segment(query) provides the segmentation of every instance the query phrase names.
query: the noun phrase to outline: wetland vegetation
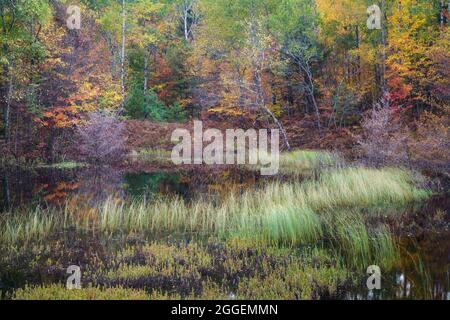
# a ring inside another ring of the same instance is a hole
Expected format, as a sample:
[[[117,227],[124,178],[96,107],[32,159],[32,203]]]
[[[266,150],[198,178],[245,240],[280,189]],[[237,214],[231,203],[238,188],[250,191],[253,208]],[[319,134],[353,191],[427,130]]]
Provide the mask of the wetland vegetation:
[[[450,299],[450,220],[449,209],[450,163],[450,39],[448,30],[450,6],[441,0],[358,0],[0,0],[0,299],[156,300],[179,299]],[[381,290],[367,287],[368,268],[376,266],[381,270]],[[68,271],[77,266],[81,269],[79,289],[71,290]]]
[[[19,206],[4,212],[0,220],[3,298],[26,299],[323,299],[363,298],[367,266],[378,265],[387,273],[383,281],[392,282],[388,288],[368,298],[395,297],[401,288],[396,279],[406,260],[414,265],[412,274],[431,272],[421,256],[410,257],[402,243],[407,232],[402,224],[406,216],[415,216],[434,195],[423,177],[406,169],[392,168],[378,169],[345,165],[327,153],[295,151],[281,156],[280,176],[258,183],[253,170],[244,167],[233,172],[223,170],[213,173],[205,194],[188,195],[177,188],[175,193],[169,192],[170,187],[179,186],[194,172],[157,174],[124,174],[125,182],[103,197],[95,198],[91,191],[79,186],[59,202],[43,201],[36,205]],[[65,287],[65,269],[72,263],[82,268],[83,290],[68,291]],[[228,184],[241,186],[218,197],[223,191],[212,186],[218,174]],[[414,283],[414,294],[409,292],[410,297],[433,297],[419,290],[432,290]],[[147,188],[159,183],[165,185],[155,192]],[[248,177],[252,180],[247,186],[243,181]],[[445,225],[445,217],[441,216],[441,223]]]

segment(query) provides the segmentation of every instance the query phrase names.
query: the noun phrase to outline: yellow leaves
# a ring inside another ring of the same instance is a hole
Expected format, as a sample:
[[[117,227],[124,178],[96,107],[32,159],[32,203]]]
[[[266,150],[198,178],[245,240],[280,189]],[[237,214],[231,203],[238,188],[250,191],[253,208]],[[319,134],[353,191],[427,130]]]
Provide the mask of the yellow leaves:
[[[324,20],[329,23],[333,21],[338,22],[342,26],[356,25],[365,22],[366,16],[367,4],[361,1],[349,0],[332,1],[326,0],[317,0],[318,9],[322,16]],[[344,30],[336,30],[336,32],[341,32]]]
[[[208,110],[208,113],[213,114],[221,114],[234,117],[238,117],[244,115],[244,113],[242,109],[237,107],[228,107],[220,106],[218,107],[212,108]]]
[[[272,104],[268,106],[269,110],[278,118],[282,115],[283,111],[282,106],[278,104]]]
[[[100,96],[99,101],[99,107],[110,110],[116,107],[121,103],[122,99],[122,98],[119,85],[111,84],[106,88]]]
[[[161,84],[156,85],[152,88],[156,91],[154,92],[159,92],[163,90],[164,90],[164,89],[166,86],[167,85],[163,83]]]

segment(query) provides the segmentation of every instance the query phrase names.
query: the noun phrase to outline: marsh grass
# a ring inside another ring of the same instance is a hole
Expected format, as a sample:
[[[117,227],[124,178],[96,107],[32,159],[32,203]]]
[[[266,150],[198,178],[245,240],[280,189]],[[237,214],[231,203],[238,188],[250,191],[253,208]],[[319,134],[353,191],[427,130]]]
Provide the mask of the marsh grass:
[[[379,266],[388,269],[392,268],[395,264],[399,256],[399,249],[388,226],[382,223],[374,224],[369,223],[365,218],[362,212],[354,211],[340,211],[342,212],[327,213],[324,218],[324,222],[327,226],[326,228],[327,232],[326,237],[331,240],[332,247],[336,250],[337,254],[345,257],[346,263],[359,269],[367,267],[367,263]]]
[[[280,168],[283,170],[292,172],[301,171],[308,171],[320,169],[335,166],[342,164],[343,159],[336,154],[329,152],[322,151],[304,150],[298,150],[293,152],[285,153],[280,155]]]
[[[87,167],[88,165],[84,163],[80,163],[71,161],[63,161],[65,162],[61,162],[52,164],[44,164],[39,166],[39,168],[46,168],[64,170],[70,170],[80,168]]]
[[[416,178],[408,171],[393,168],[375,169],[360,167],[337,168],[338,160],[333,154],[301,151],[283,155],[281,161],[283,167],[299,172],[320,167],[320,175],[314,179],[290,182],[273,182],[260,189],[247,191],[242,194],[231,194],[223,202],[216,204],[204,200],[188,203],[178,198],[158,198],[148,202],[144,199],[124,200],[112,197],[94,207],[75,201],[68,201],[61,212],[56,209],[37,209],[16,214],[6,214],[0,221],[1,243],[29,242],[35,239],[44,239],[53,233],[67,229],[113,235],[117,233],[148,235],[193,234],[200,236],[214,235],[224,239],[234,238],[251,239],[263,243],[292,247],[298,245],[314,245],[327,242],[352,265],[359,266],[369,261],[382,266],[391,266],[398,254],[389,229],[383,222],[376,223],[370,220],[372,212],[396,214],[409,204],[423,200],[431,195],[428,190],[418,188]]]
[[[3,242],[26,241],[36,238],[42,238],[59,228],[90,229],[106,233],[123,232],[160,233],[189,232],[227,236],[236,235],[256,237],[266,241],[290,244],[315,242],[321,239],[325,232],[324,228],[331,229],[324,221],[324,213],[337,211],[346,212],[361,210],[365,208],[402,207],[409,203],[425,199],[429,196],[429,191],[416,188],[413,179],[408,172],[398,169],[386,169],[349,168],[340,170],[324,171],[317,180],[287,183],[275,182],[259,190],[250,190],[241,195],[232,195],[221,204],[214,205],[206,201],[200,201],[189,204],[178,198],[161,198],[148,203],[144,200],[134,200],[127,202],[114,198],[110,198],[94,208],[69,204],[65,206],[63,215],[54,209],[39,209],[19,214],[7,214],[1,221],[1,238]],[[352,225],[354,234],[360,236],[363,246],[366,238],[361,226]],[[356,221],[364,221],[365,217],[351,215],[347,216]]]
[[[295,150],[297,151],[288,152],[280,154],[278,158],[270,154],[259,154],[260,160],[260,165],[252,167],[255,170],[260,170],[261,163],[272,163],[275,161],[279,161],[279,171],[281,174],[285,174],[296,177],[306,177],[315,176],[322,170],[329,168],[341,168],[345,166],[345,160],[337,154],[325,151],[303,150]]]
[[[234,221],[234,226],[230,228],[229,232],[234,236],[238,236],[248,238],[255,238],[272,244],[281,243],[290,245],[294,245],[300,243],[314,243],[320,240],[323,234],[322,222],[319,216],[308,207],[301,207],[299,208],[280,206],[263,208],[259,215],[242,215]]]
[[[3,243],[27,242],[36,239],[41,239],[46,237],[55,230],[59,221],[47,210],[38,207],[31,211],[25,210],[21,212],[12,214],[12,213],[4,214],[1,220],[1,236],[0,238]]]

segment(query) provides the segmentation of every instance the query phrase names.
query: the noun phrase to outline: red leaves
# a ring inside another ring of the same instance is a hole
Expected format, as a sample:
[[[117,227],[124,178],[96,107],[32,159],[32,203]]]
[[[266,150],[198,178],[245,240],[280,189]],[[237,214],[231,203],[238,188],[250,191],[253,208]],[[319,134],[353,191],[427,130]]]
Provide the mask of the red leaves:
[[[395,76],[388,79],[389,93],[389,99],[391,108],[395,110],[403,109],[407,109],[412,106],[412,102],[413,98],[411,96],[411,92],[413,88],[412,85],[405,83],[405,80],[399,76]]]

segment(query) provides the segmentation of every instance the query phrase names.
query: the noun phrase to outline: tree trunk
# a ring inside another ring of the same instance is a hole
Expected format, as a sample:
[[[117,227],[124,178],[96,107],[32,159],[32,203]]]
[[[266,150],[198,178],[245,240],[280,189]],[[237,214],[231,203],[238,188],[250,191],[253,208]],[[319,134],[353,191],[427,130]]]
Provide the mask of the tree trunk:
[[[144,56],[144,85],[143,89],[144,97],[147,95],[149,71],[149,62],[151,50],[150,45],[148,45],[145,51]]]
[[[357,70],[358,84],[361,85],[361,64],[360,45],[360,34],[359,27],[357,24],[356,29],[356,46],[358,51],[357,56]]]
[[[257,95],[257,103],[273,120],[279,129],[282,135],[284,141],[289,152],[291,148],[286,132],[283,127],[281,123],[276,117],[270,110],[267,106],[266,103],[262,87],[262,84],[260,72],[256,69],[254,72],[254,79],[255,87]]]
[[[389,94],[387,86],[386,78],[386,74],[387,66],[386,68],[387,54],[387,26],[386,11],[385,0],[381,0],[382,9],[381,7],[382,12],[382,16],[381,37],[382,50],[381,55],[381,68],[380,72],[381,76],[380,82],[381,80],[381,88],[382,98],[385,99],[388,95]],[[389,103],[386,98],[385,104],[389,105]]]
[[[122,114],[124,110],[125,96],[125,53],[126,33],[125,35],[126,27],[126,17],[125,4],[125,0],[122,0],[122,36],[121,57],[121,90],[122,100],[120,108],[118,114]]]
[[[188,41],[189,41],[189,37],[188,22],[188,10],[187,5],[185,5],[183,15],[184,28],[184,32],[185,40]]]
[[[315,96],[315,87],[314,82],[309,64],[306,62],[304,63],[299,61],[298,63],[301,70],[306,78],[306,86],[308,95],[312,104],[313,105],[317,120],[317,125],[318,129],[321,129],[320,113],[318,105]]]
[[[9,149],[10,141],[10,122],[11,104],[13,92],[13,71],[11,66],[9,69],[8,67],[9,76],[7,94],[6,98],[5,115],[5,136],[6,142]]]
[[[288,150],[290,151],[291,147],[289,143],[287,135],[281,123],[266,105],[262,84],[261,75],[262,71],[262,67],[264,56],[262,53],[263,49],[258,41],[257,37],[256,22],[256,18],[253,11],[251,17],[251,30],[250,39],[254,50],[256,51],[256,54],[253,54],[251,60],[253,71],[253,78],[256,94],[256,100],[258,107],[265,111],[273,120],[281,132],[284,141]]]

